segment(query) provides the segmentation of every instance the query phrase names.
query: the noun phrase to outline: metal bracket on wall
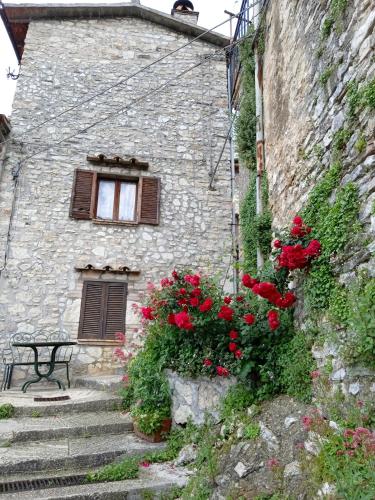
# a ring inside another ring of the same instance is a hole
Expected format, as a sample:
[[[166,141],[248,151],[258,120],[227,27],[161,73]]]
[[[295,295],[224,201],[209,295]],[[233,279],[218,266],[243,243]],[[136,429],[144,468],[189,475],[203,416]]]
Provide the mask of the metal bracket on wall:
[[[131,270],[126,266],[121,266],[117,269],[113,268],[109,265],[102,268],[98,268],[90,264],[89,264],[84,267],[75,267],[76,272],[84,272],[88,271],[100,273],[101,273],[123,274],[136,276],[141,274],[141,271],[135,270]]]

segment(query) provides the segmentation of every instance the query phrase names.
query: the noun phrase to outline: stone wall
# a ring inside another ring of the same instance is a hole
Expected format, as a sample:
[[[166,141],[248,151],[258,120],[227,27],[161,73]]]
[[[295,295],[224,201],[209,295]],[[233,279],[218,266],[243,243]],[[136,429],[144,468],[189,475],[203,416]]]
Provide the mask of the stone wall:
[[[354,81],[359,82],[359,89],[375,78],[375,62],[373,58],[375,15],[372,0],[354,0],[347,2],[347,8],[334,15],[334,22],[330,33],[327,27],[332,16],[333,1],[317,1],[280,0],[270,2],[266,16],[265,29],[264,76],[264,97],[266,160],[274,228],[279,229],[290,224],[290,220],[304,205],[311,190],[334,161],[333,155],[335,134],[341,130],[352,130],[341,152],[343,171],[341,187],[352,181],[359,187],[360,211],[359,217],[364,235],[359,246],[353,241],[346,250],[344,257],[335,267],[336,276],[342,284],[351,282],[356,271],[364,268],[371,276],[375,276],[374,248],[375,218],[372,207],[375,199],[375,179],[374,175],[375,157],[375,118],[373,110],[367,108],[360,113],[354,131],[349,122],[348,83]],[[329,360],[332,364],[331,382],[335,387],[339,387],[347,394],[369,398],[375,390],[373,372],[359,368],[347,368],[338,357],[336,348],[326,344],[323,349],[315,349],[314,353],[321,368]],[[359,151],[358,140],[365,143]],[[301,307],[297,312],[297,317],[302,311]]]
[[[197,425],[201,425],[205,422],[206,415],[210,415],[215,423],[219,422],[220,418],[220,406],[223,399],[226,395],[231,386],[235,385],[237,381],[234,377],[224,378],[215,377],[213,380],[207,377],[201,377],[194,379],[179,376],[177,373],[167,370],[166,372],[172,396],[172,414],[173,424],[182,425],[186,424],[190,420]]]
[[[225,60],[217,45],[199,41],[121,85],[34,131],[24,135],[32,126],[98,92],[189,41],[189,36],[142,19],[118,18],[114,19],[40,20],[30,22],[12,117],[13,142],[0,187],[0,254],[2,258],[8,244],[8,261],[0,280],[0,338],[3,344],[9,333],[51,327],[67,330],[74,340],[77,335],[83,280],[97,275],[76,272],[74,268],[91,264],[98,267],[124,265],[141,272],[140,277],[128,277],[129,289],[126,323],[128,339],[136,338],[140,320],[133,314],[132,303],[140,303],[148,281],[156,281],[177,266],[226,272],[230,258],[231,238],[231,212],[229,155],[225,154],[216,175],[215,191],[208,190],[209,173],[219,156],[227,129],[226,71]],[[68,218],[75,168],[123,174],[120,169],[88,164],[85,156],[99,153],[150,162],[149,172],[142,174],[161,177],[161,214],[159,226],[142,225],[131,227],[103,224]],[[87,369],[91,372],[113,369],[112,347],[103,347],[100,343],[94,346],[80,345],[76,350],[76,371]],[[111,114],[112,117],[85,132],[25,161],[29,156]],[[153,89],[200,62],[204,63],[156,93]],[[15,194],[11,171],[22,158],[24,162]],[[16,200],[10,242],[6,239],[13,196]],[[104,272],[98,279],[114,279]],[[147,98],[137,103],[133,102],[146,94]]]

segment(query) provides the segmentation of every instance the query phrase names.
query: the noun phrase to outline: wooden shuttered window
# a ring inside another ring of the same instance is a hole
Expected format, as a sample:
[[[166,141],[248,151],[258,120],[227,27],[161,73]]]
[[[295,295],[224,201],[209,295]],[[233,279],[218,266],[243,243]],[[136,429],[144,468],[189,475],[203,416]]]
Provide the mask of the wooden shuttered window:
[[[139,223],[158,225],[159,224],[160,210],[160,179],[151,177],[144,177],[140,179],[140,200],[139,204],[140,208],[139,213]]]
[[[137,216],[133,223],[158,225],[160,218],[160,201],[161,183],[159,178],[151,177],[135,177],[98,174],[95,172],[76,169],[70,211],[70,216],[75,219],[97,219],[96,213],[98,204],[98,190],[100,179],[123,180],[134,182],[137,184],[137,208],[136,212]]]
[[[127,283],[116,282],[84,281],[78,337],[80,340],[115,340],[115,332],[125,332],[126,301],[127,295]]]
[[[73,189],[70,212],[71,217],[77,219],[91,219],[93,214],[94,198],[94,192],[96,177],[96,173],[91,171],[76,170],[75,175]]]

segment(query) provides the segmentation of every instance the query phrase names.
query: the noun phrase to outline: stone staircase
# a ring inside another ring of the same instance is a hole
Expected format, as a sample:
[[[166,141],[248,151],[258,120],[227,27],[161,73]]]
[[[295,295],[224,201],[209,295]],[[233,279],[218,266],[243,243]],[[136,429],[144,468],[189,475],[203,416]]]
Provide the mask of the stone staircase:
[[[187,473],[183,468],[175,468],[169,464],[156,464],[141,470],[139,479],[109,483],[87,484],[85,479],[88,472],[125,457],[144,455],[148,452],[162,449],[164,445],[145,442],[134,435],[132,423],[129,417],[118,410],[121,400],[114,394],[92,389],[76,388],[65,392],[59,391],[31,391],[25,395],[17,391],[0,392],[0,404],[11,403],[15,408],[14,418],[0,421],[0,500],[15,499],[110,499],[132,499],[157,498],[176,487],[181,487],[186,483]],[[69,399],[55,401],[62,396],[69,396]],[[40,396],[43,401],[34,401],[35,396]]]

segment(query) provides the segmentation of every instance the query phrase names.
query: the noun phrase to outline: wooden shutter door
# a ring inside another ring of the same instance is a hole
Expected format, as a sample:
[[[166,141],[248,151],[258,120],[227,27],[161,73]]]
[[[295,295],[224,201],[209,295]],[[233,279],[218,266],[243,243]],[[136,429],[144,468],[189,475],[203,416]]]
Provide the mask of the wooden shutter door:
[[[140,180],[140,192],[139,215],[139,223],[158,225],[159,224],[160,210],[160,179],[151,177],[142,177]]]
[[[92,205],[92,195],[94,188],[94,182],[96,175],[94,172],[81,170],[76,170],[71,202],[70,213],[70,217],[77,219],[91,219],[92,217],[91,211]]]
[[[106,303],[103,326],[103,337],[106,339],[115,339],[115,332],[125,332],[126,303],[127,297],[127,284],[118,282],[108,282],[106,292]]]
[[[98,281],[84,281],[83,291],[79,329],[78,336],[79,339],[100,339],[102,335],[103,306],[105,298],[105,284]]]

